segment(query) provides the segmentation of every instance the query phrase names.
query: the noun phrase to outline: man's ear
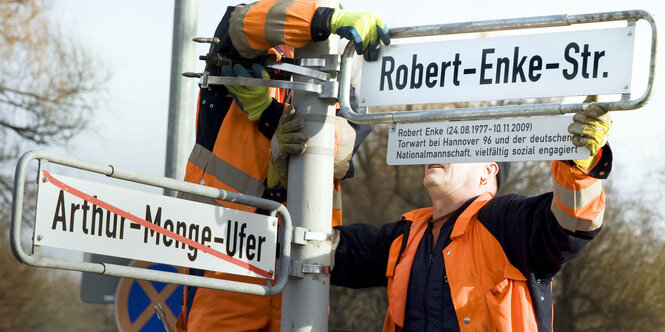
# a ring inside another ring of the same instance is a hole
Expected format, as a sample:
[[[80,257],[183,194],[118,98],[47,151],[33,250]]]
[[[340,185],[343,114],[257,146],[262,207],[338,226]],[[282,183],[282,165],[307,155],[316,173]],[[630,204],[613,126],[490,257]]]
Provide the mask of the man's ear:
[[[497,163],[496,162],[492,162],[492,163],[487,164],[484,170],[485,174],[487,177],[488,178],[494,177],[498,174],[499,168]]]

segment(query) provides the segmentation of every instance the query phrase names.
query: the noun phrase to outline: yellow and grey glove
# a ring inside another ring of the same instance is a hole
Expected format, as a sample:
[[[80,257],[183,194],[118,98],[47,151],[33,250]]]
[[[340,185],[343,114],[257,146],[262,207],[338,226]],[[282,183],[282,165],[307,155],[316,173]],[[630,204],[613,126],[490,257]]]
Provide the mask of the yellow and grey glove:
[[[232,85],[226,85],[226,87],[235,100],[238,107],[246,113],[250,121],[254,121],[258,120],[263,112],[272,102],[268,86],[254,86]],[[253,77],[244,67],[236,63],[233,67],[227,66],[222,66],[222,75],[228,77],[255,78],[270,79],[270,76],[264,67],[259,64],[254,64],[252,68],[254,75]]]
[[[348,11],[340,8],[336,8],[333,13],[330,20],[330,32],[338,35],[349,40],[355,44],[356,51],[358,55],[363,54],[366,61],[373,61],[377,59],[381,41],[386,45],[390,44],[389,30],[380,17],[375,12],[366,12]]]
[[[283,188],[287,189],[288,157],[291,155],[301,155],[306,149],[307,135],[299,131],[304,127],[304,117],[296,115],[294,107],[290,104],[282,115],[279,121],[278,127],[271,140],[271,152],[267,180],[267,186],[274,189],[278,184]]]
[[[608,131],[612,123],[611,116],[607,109],[595,103],[597,100],[597,96],[591,95],[585,99],[584,103],[590,103],[584,110],[575,114],[573,118],[573,122],[568,128],[568,132],[573,134],[572,142],[575,146],[582,147],[586,147],[590,152],[590,157],[585,159],[573,160],[576,165],[584,169],[590,169],[594,164],[596,155],[599,150],[606,144]]]

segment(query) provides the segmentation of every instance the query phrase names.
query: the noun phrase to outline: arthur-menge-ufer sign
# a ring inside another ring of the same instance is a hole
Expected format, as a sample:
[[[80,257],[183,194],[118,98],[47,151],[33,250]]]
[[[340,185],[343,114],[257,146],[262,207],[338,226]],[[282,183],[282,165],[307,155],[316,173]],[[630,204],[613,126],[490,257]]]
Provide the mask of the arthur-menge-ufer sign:
[[[42,172],[39,185],[34,244],[39,245],[168,264],[272,279],[274,274],[276,251],[277,218],[164,196]]]

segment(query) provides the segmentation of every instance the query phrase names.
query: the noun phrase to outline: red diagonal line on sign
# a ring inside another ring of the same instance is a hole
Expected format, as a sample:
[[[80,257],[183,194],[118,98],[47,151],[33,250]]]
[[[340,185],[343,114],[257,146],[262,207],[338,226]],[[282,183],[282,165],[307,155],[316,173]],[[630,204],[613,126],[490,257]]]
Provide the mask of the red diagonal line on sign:
[[[209,254],[233,264],[248,270],[266,278],[271,279],[272,277],[271,273],[238,259],[220,252],[209,247],[194,241],[188,238],[147,221],[105,202],[100,200],[95,197],[82,192],[56,179],[47,171],[43,171],[44,176],[55,186],[71,194],[105,209],[127,219],[175,240],[188,245]]]

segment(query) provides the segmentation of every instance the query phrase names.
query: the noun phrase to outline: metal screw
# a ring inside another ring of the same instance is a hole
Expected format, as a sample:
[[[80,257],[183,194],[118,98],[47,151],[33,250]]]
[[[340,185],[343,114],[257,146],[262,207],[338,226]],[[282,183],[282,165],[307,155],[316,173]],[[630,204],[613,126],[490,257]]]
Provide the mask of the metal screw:
[[[48,183],[48,179],[46,177],[42,177],[42,182],[46,183],[47,181]]]
[[[43,239],[43,235],[37,235],[37,241],[41,241]]]
[[[625,86],[624,84],[624,88],[626,91],[629,87],[629,86],[627,83]]]
[[[365,103],[366,101],[365,97],[364,99],[363,97],[361,100],[362,103]]]
[[[628,36],[632,36],[632,31],[628,31],[627,34]]]
[[[390,127],[390,132],[395,132],[396,127],[393,123]]]
[[[274,273],[273,269],[272,271],[271,269],[269,272],[270,275],[273,275]]]

